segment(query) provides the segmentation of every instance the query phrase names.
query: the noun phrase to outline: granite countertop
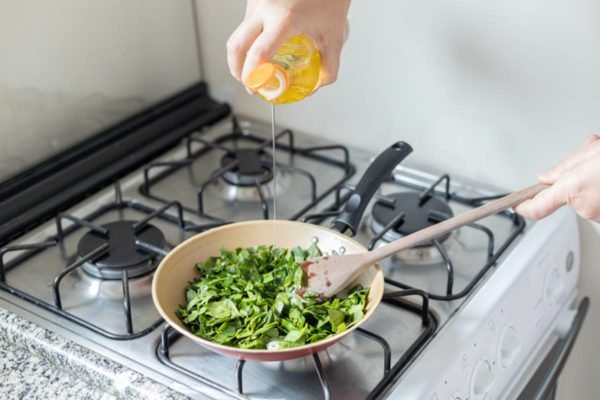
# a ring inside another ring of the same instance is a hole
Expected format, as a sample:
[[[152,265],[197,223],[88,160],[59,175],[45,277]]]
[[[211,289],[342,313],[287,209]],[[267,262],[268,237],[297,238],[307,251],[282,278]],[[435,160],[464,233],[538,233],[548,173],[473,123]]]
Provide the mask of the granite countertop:
[[[3,378],[0,382],[0,397],[8,399],[68,399],[72,398],[100,400],[116,399],[117,397],[91,385],[87,382],[79,379],[46,360],[28,352],[23,348],[3,342],[0,348],[0,373]]]
[[[172,400],[187,399],[189,398],[144,376],[33,323],[7,310],[0,308],[0,391],[0,399],[11,399],[43,400],[52,399],[159,399]]]

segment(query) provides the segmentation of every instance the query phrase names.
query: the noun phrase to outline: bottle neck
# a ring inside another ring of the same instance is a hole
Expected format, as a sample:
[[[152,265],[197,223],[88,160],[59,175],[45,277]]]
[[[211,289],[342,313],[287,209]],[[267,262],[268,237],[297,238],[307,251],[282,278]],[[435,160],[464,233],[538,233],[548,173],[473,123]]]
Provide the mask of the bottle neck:
[[[287,72],[281,68],[277,68],[272,79],[268,83],[268,84],[258,89],[258,93],[267,100],[271,101],[279,97],[284,93],[288,86],[288,79]]]

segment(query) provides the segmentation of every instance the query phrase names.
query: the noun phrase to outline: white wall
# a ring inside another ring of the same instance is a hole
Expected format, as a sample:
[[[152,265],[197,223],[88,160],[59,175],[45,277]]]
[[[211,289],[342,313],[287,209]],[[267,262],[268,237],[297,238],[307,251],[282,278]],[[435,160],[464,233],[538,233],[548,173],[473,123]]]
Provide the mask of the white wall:
[[[579,0],[552,2],[535,0],[495,2],[455,1],[378,0],[374,1],[354,1],[351,8],[351,32],[344,53],[338,82],[301,103],[278,107],[276,113],[279,123],[352,145],[377,150],[400,138],[414,145],[411,161],[512,189],[533,182],[538,171],[550,166],[562,156],[578,147],[588,134],[600,131],[600,2]],[[233,102],[235,111],[269,119],[269,109],[264,102],[248,95],[228,73],[225,54],[226,39],[242,18],[244,2],[239,0],[198,0],[204,73],[216,96]],[[590,399],[600,392],[600,351],[594,339],[594,332],[600,330],[600,296],[595,295],[600,285],[600,229],[583,222],[583,259],[582,292],[592,296],[592,306],[585,328],[562,380],[561,399]]]
[[[132,113],[148,103],[166,96],[199,79],[199,73],[190,1],[166,2],[159,0],[128,0],[80,1],[58,0],[43,2],[32,0],[0,0],[0,180],[104,127]]]

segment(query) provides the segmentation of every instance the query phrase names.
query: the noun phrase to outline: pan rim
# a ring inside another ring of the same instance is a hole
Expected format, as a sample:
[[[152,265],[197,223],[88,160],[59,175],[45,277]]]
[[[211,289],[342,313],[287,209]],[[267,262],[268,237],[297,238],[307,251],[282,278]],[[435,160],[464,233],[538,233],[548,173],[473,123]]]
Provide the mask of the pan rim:
[[[374,304],[367,312],[360,321],[341,333],[320,341],[291,348],[271,350],[265,349],[247,349],[219,344],[194,335],[187,327],[183,328],[170,317],[157,299],[158,282],[163,270],[172,256],[181,248],[188,246],[192,243],[219,232],[225,231],[248,225],[269,225],[273,224],[302,226],[303,228],[307,226],[330,235],[334,235],[358,247],[364,252],[368,251],[364,246],[354,239],[329,228],[297,221],[283,220],[250,220],[225,225],[211,229],[193,236],[183,241],[170,251],[160,263],[155,271],[152,282],[152,297],[154,305],[161,316],[169,326],[185,336],[206,347],[221,350],[226,353],[233,352],[238,353],[241,359],[245,355],[251,356],[270,355],[280,354],[285,355],[295,353],[304,353],[300,357],[308,353],[319,351],[340,340],[359,327],[370,317],[381,302],[384,290],[383,285],[383,273],[379,265],[374,263],[371,267],[375,272],[371,287],[375,281],[381,280],[382,290],[370,301]]]

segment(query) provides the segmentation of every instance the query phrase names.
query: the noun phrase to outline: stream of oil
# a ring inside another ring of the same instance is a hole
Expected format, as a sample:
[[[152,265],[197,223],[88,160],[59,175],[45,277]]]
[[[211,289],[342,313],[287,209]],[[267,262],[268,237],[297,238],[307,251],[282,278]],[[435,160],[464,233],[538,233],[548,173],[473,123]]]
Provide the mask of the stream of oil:
[[[273,189],[272,187],[273,203],[273,220],[277,220],[277,177],[276,152],[275,129],[275,108],[274,104],[271,104],[272,139],[272,163],[273,161],[272,169],[273,179],[272,183]]]

